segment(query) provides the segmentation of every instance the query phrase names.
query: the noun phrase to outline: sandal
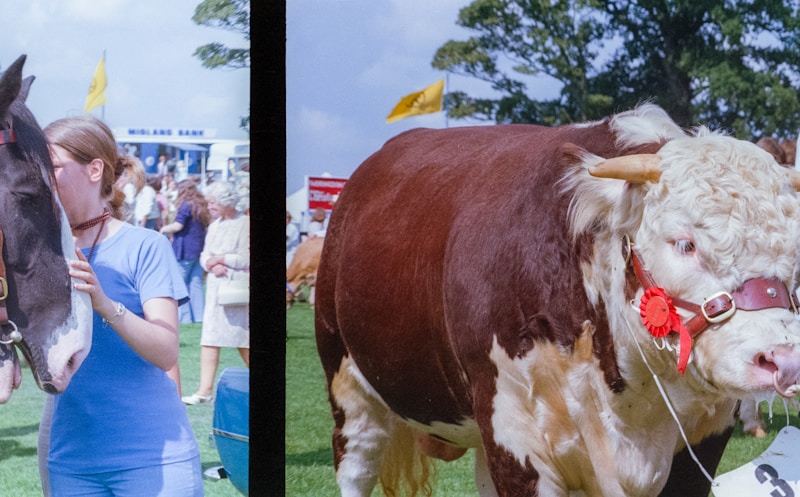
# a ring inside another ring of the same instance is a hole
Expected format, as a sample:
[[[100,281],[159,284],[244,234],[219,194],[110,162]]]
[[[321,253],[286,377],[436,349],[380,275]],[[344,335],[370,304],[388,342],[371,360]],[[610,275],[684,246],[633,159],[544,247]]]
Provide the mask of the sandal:
[[[182,398],[183,403],[187,405],[197,405],[211,402],[212,398],[212,395],[205,396],[195,393],[190,396],[186,396]]]

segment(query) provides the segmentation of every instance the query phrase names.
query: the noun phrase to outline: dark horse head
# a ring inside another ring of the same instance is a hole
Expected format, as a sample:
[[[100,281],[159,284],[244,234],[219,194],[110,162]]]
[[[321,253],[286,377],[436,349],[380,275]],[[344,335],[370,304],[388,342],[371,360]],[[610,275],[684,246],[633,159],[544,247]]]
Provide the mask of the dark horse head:
[[[34,77],[22,79],[23,55],[6,70],[0,79],[0,243],[0,281],[0,403],[5,403],[22,378],[15,346],[21,350],[31,368],[38,386],[49,393],[58,393],[64,390],[87,354],[91,344],[91,305],[87,294],[74,290],[68,271],[68,260],[76,257],[70,228],[57,197],[53,168],[44,134],[24,102]]]

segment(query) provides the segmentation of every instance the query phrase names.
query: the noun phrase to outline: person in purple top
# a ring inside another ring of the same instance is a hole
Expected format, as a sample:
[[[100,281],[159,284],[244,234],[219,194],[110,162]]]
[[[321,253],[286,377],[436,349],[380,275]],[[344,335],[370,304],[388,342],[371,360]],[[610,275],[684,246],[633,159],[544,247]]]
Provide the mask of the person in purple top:
[[[176,200],[178,207],[175,220],[171,223],[164,226],[159,230],[163,234],[172,235],[172,243],[174,252],[179,264],[183,270],[184,280],[189,290],[190,301],[179,307],[180,324],[202,322],[205,301],[203,285],[204,270],[198,261],[204,246],[207,227],[210,221],[210,216],[205,198],[199,191],[195,182],[189,178],[178,182],[178,196]]]

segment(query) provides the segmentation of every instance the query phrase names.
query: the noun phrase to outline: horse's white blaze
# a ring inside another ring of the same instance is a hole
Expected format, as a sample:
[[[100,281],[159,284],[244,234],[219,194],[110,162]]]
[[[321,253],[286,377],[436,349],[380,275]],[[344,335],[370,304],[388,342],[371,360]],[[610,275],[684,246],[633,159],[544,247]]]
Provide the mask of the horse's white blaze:
[[[91,346],[93,319],[91,299],[87,293],[76,290],[73,285],[71,289],[71,314],[68,320],[60,327],[53,331],[52,335],[55,339],[47,352],[47,362],[50,378],[49,383],[59,392],[64,390],[75,372],[88,354]],[[56,195],[54,194],[61,216],[61,243],[66,262],[69,267],[69,260],[77,260],[76,250],[73,237],[69,226],[69,222]],[[78,282],[73,278],[73,283]]]

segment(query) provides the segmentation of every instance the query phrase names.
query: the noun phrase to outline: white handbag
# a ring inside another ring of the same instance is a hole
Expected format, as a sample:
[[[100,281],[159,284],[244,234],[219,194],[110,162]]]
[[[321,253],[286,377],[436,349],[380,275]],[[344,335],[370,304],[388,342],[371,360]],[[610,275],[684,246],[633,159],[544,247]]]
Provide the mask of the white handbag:
[[[244,279],[231,279],[232,271],[231,276],[220,282],[217,294],[217,304],[224,306],[237,306],[249,304],[249,273],[245,273]]]

